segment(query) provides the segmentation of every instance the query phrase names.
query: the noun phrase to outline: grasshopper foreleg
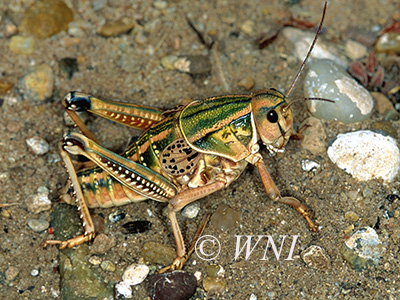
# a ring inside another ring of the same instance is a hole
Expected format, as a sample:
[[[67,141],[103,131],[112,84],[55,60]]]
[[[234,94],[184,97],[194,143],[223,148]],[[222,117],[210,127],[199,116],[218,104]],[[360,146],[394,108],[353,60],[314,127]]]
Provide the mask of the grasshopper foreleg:
[[[293,207],[304,217],[309,225],[311,231],[318,231],[318,226],[311,221],[311,216],[308,211],[307,207],[294,197],[282,197],[279,190],[273,181],[272,178],[267,170],[262,158],[255,163],[256,168],[257,167],[265,189],[270,198],[274,200],[279,202],[284,203]]]
[[[224,188],[226,183],[223,181],[218,180],[216,182],[200,187],[193,189],[187,190],[177,195],[170,200],[169,199],[168,212],[168,216],[170,220],[176,244],[176,248],[177,256],[171,265],[164,268],[159,271],[159,274],[169,270],[172,271],[172,270],[181,269],[193,251],[195,243],[202,233],[208,220],[208,218],[202,221],[196,234],[190,246],[187,251],[186,249],[183,237],[177,220],[176,213],[177,212],[190,203],[202,198],[219,190]]]

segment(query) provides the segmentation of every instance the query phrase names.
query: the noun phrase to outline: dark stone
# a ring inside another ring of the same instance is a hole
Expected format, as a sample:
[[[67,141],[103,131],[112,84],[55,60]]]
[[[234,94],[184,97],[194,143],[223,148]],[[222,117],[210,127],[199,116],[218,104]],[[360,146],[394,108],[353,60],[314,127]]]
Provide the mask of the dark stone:
[[[139,221],[133,221],[126,223],[122,225],[123,231],[123,233],[128,234],[133,234],[142,233],[149,230],[151,226],[151,223],[148,221],[143,221],[137,220]]]
[[[175,272],[154,275],[149,278],[149,296],[154,300],[186,300],[190,298],[194,293],[197,286],[197,282],[196,278],[193,274],[182,271],[173,271]]]
[[[79,71],[79,66],[76,58],[65,57],[67,58],[62,58],[59,62],[59,66],[61,70],[62,70],[68,74],[68,79],[71,79],[73,76],[75,72]]]

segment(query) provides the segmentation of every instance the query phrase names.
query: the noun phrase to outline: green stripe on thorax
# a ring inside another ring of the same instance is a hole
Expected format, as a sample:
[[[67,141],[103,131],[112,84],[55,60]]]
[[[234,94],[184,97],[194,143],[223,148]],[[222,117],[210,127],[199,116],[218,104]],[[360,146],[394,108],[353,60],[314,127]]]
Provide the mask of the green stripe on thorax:
[[[182,112],[180,118],[180,126],[183,133],[190,142],[193,142],[216,130],[220,129],[235,120],[251,112],[250,97],[241,95],[235,95],[231,96],[225,96],[210,98],[203,101],[199,101],[187,106]]]
[[[227,96],[211,98],[201,101],[195,102],[185,108],[180,117],[180,127],[185,138],[191,147],[200,152],[222,156],[237,161],[241,160],[250,155],[249,148],[251,140],[255,140],[255,132],[252,127],[251,118],[251,96],[234,95],[232,96]]]

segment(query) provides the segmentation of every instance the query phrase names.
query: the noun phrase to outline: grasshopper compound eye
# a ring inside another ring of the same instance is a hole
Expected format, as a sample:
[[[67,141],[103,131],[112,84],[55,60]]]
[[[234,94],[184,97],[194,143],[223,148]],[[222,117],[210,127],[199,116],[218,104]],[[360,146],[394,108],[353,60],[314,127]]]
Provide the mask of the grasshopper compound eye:
[[[276,123],[278,120],[278,115],[276,111],[274,110],[270,110],[269,112],[268,110],[267,116],[267,120],[272,123]]]

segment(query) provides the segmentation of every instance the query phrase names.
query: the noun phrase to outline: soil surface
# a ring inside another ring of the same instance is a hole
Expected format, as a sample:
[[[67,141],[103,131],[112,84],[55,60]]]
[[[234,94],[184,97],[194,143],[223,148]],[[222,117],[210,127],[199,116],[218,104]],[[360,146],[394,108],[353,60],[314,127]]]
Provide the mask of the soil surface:
[[[65,1],[74,13],[74,21],[88,22],[92,26],[83,30],[83,36],[72,37],[66,31],[38,42],[33,53],[29,55],[14,54],[9,48],[9,38],[0,38],[0,70],[3,78],[15,84],[11,92],[0,99],[0,204],[19,204],[1,209],[0,222],[0,299],[46,299],[60,297],[59,251],[57,247],[42,248],[40,244],[51,236],[46,232],[34,232],[27,224],[28,219],[52,220],[51,210],[33,214],[23,203],[28,196],[37,193],[38,187],[47,187],[56,207],[58,198],[68,176],[62,161],[54,162],[62,135],[69,131],[63,120],[64,111],[61,101],[67,92],[77,90],[92,94],[100,98],[131,102],[162,108],[169,108],[179,104],[183,98],[197,99],[224,94],[247,93],[260,89],[273,87],[283,92],[287,91],[300,65],[292,55],[293,46],[281,36],[261,51],[254,44],[255,39],[292,15],[296,18],[318,24],[322,13],[323,2],[314,0],[292,1],[186,1],[157,2],[141,1],[129,4],[125,1],[108,0],[105,7],[95,12],[90,1]],[[214,212],[222,203],[241,212],[240,226],[223,233],[208,225],[203,234],[213,235],[220,241],[222,252],[214,262],[224,267],[227,290],[213,299],[248,299],[253,294],[259,299],[400,299],[399,217],[384,218],[385,211],[399,211],[399,200],[386,202],[387,195],[398,193],[398,180],[388,184],[378,180],[359,182],[333,164],[325,154],[315,156],[300,147],[300,142],[291,139],[284,153],[271,158],[266,149],[260,150],[268,168],[282,194],[296,197],[309,208],[313,217],[321,226],[317,233],[310,232],[306,223],[293,208],[268,200],[256,168],[251,166],[229,187],[200,200],[200,214],[194,219],[179,218],[186,241],[191,239],[203,215]],[[163,212],[165,205],[153,200],[117,208],[127,216],[124,221],[144,219],[153,223],[149,231],[134,235],[123,235],[120,223],[110,224],[108,216],[117,209],[94,209],[91,213],[107,220],[103,232],[116,240],[116,247],[100,257],[114,263],[117,269],[112,272],[99,269],[106,282],[119,282],[126,267],[139,260],[144,242],[152,241],[175,247],[170,225]],[[337,0],[329,2],[321,38],[334,42],[342,51],[348,29],[355,26],[368,31],[380,28],[399,10],[398,0],[376,1],[352,1]],[[377,267],[361,271],[353,270],[341,256],[340,249],[343,243],[352,233],[343,233],[352,223],[356,229],[367,226],[374,227],[387,248]],[[281,235],[299,236],[293,254],[293,260],[286,260],[290,247],[285,246],[280,260],[276,260],[270,251],[267,260],[262,260],[266,245],[258,246],[247,260],[242,256],[235,260],[236,235],[270,235],[278,242]],[[31,67],[42,63],[50,65],[56,75],[54,89],[51,98],[41,102],[25,99],[18,91],[18,81]],[[118,152],[124,149],[129,138],[141,132],[90,116],[88,126],[105,147]],[[210,55],[218,58],[211,60],[211,72],[204,75],[194,75],[162,67],[159,60],[169,55]],[[140,30],[109,38],[96,34],[96,29],[106,21],[124,18],[137,21]],[[304,263],[299,254],[311,245],[322,246],[330,260],[328,267],[312,268]],[[344,125],[333,121],[323,122],[328,141],[341,133],[356,129],[368,129],[372,121],[384,118],[374,112],[370,120],[358,124]],[[202,275],[197,291],[191,299],[209,299],[201,284],[210,263],[193,255],[183,269],[192,273],[200,271]],[[17,26],[31,1],[0,2],[0,15],[9,14]],[[50,144],[50,151],[43,155],[33,154],[25,142],[31,136],[40,136]],[[79,68],[70,79],[59,63],[65,57],[78,58]],[[299,125],[309,114],[303,102],[294,105],[295,126]],[[146,281],[133,288],[133,299],[144,299],[148,296]],[[320,163],[320,168],[312,172],[302,171],[301,162],[306,158]],[[202,33],[206,42],[216,41],[210,51],[189,24],[188,19]],[[247,77],[254,79],[254,87],[247,92],[237,82]],[[5,273],[11,266],[19,273],[13,281],[5,280]],[[298,98],[303,96],[301,79],[290,97]],[[347,220],[344,215],[352,210],[361,218],[355,222]],[[399,135],[399,122],[393,122],[393,126]]]

